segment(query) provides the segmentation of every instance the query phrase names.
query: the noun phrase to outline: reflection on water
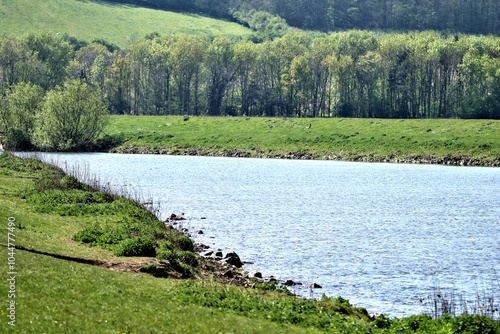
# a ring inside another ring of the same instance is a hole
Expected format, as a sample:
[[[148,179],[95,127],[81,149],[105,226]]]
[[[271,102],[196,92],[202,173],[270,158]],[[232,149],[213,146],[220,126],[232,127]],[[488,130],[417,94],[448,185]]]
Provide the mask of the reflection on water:
[[[247,270],[259,270],[265,275],[307,283],[315,282],[324,287],[313,292],[304,287],[298,287],[296,293],[308,297],[319,297],[322,293],[334,297],[340,295],[356,305],[366,307],[370,313],[384,313],[394,316],[415,314],[428,309],[417,299],[429,296],[435,287],[447,287],[471,297],[493,287],[498,292],[498,269],[500,265],[500,192],[500,168],[451,167],[426,165],[374,164],[324,161],[299,161],[147,155],[96,154],[56,154],[59,164],[68,161],[86,162],[90,171],[117,187],[129,187],[151,196],[160,203],[164,214],[184,212],[188,219],[183,225],[192,231],[203,230],[204,234],[194,236],[196,240],[212,247],[236,251],[242,259],[254,263],[246,265]]]

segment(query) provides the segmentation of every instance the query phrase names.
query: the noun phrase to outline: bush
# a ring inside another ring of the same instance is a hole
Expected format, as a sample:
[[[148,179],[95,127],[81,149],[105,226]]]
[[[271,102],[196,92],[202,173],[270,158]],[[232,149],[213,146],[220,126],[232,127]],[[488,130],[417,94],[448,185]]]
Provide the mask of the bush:
[[[69,189],[84,190],[90,188],[79,181],[74,177],[69,175],[66,175],[60,179],[60,184],[63,189]]]
[[[391,326],[391,322],[389,318],[384,314],[380,314],[374,321],[374,325],[378,328],[388,328]]]
[[[90,227],[92,228],[87,228],[83,230],[78,232],[73,236],[73,240],[76,241],[84,243],[96,243],[97,241],[103,233],[103,231],[95,227]]]
[[[10,88],[2,104],[0,97],[0,126],[4,127],[5,135],[3,141],[6,149],[13,150],[25,150],[33,148],[32,141],[32,137],[35,127],[35,120],[40,112],[44,94],[43,89],[38,86],[22,82]]]
[[[269,291],[274,291],[279,293],[283,293],[283,294],[292,296],[294,294],[285,287],[284,286],[280,286],[278,281],[267,281],[269,282],[264,282],[255,284],[255,288],[260,290]]]
[[[175,242],[177,246],[180,250],[194,252],[194,244],[192,240],[189,237],[182,235],[175,240]]]
[[[36,145],[41,148],[49,150],[73,150],[93,144],[95,142],[107,123],[107,116],[108,112],[106,107],[96,91],[90,86],[77,80],[67,81],[63,88],[58,87],[54,90],[48,92],[39,118],[37,124],[34,139]]]
[[[198,261],[195,254],[193,252],[189,251],[180,251],[178,252],[177,253],[177,257],[179,260],[181,262],[188,265],[192,266],[196,266],[198,265]]]
[[[150,274],[155,277],[165,277],[165,278],[169,276],[167,271],[165,270],[161,267],[155,264],[151,263],[151,264],[144,265],[140,270],[142,272],[144,272]]]
[[[174,251],[176,250],[168,249],[160,249],[157,254],[157,256],[159,259],[166,260],[172,264],[178,262],[177,253]]]
[[[17,129],[11,129],[7,131],[3,141],[5,149],[14,151],[15,150],[28,150],[32,148],[31,139],[29,134],[21,130]]]
[[[120,256],[143,256],[152,257],[156,256],[156,252],[154,244],[151,240],[139,237],[134,239],[128,239],[124,240],[118,244],[114,251],[115,255]]]
[[[484,316],[478,315],[462,315],[450,319],[451,325],[452,323],[453,333],[481,334],[493,334],[500,333],[500,322],[494,320]]]

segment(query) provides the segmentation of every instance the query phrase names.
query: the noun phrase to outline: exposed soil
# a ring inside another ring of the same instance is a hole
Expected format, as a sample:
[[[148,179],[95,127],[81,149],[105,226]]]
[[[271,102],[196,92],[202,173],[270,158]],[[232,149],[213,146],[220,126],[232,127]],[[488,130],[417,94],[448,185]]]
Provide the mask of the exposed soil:
[[[153,258],[141,258],[137,257],[129,258],[119,258],[111,260],[105,260],[89,258],[80,258],[40,251],[24,247],[19,245],[15,248],[33,253],[49,256],[60,259],[97,266],[120,272],[150,273],[154,276],[159,277],[179,279],[183,278],[183,275],[172,267],[169,262]],[[250,287],[261,280],[250,279],[247,272],[234,266],[225,263],[221,260],[199,257],[200,264],[196,269],[194,279],[213,280],[219,283]],[[155,265],[155,272],[149,272],[144,268],[149,265]]]
[[[435,164],[459,166],[473,166],[496,167],[500,166],[500,160],[493,160],[489,157],[481,157],[477,158],[461,155],[434,156],[418,155],[413,156],[399,155],[391,155],[381,156],[370,154],[362,154],[358,155],[350,154],[344,154],[341,152],[290,152],[285,153],[272,151],[266,152],[251,150],[228,149],[224,150],[218,149],[201,149],[170,147],[158,148],[154,148],[147,146],[125,145],[110,149],[109,153],[152,154],[183,155],[200,156],[237,157],[269,158],[284,159],[319,160],[329,160],[348,161],[371,162],[406,163],[417,164]]]

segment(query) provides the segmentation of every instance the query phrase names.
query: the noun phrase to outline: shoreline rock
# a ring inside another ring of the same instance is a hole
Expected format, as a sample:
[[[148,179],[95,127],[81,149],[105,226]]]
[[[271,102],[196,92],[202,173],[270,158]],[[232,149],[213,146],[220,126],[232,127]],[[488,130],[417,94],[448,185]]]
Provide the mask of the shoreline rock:
[[[281,153],[270,151],[266,153],[252,150],[241,150],[235,149],[221,150],[166,147],[159,149],[146,146],[126,145],[113,148],[104,152],[113,153],[142,154],[188,155],[193,156],[239,157],[243,158],[247,157],[267,159],[313,160],[324,160],[343,161],[385,163],[426,164],[432,164],[456,166],[500,167],[500,161],[490,160],[486,157],[473,158],[469,156],[459,155],[435,156],[418,155],[414,156],[396,155],[376,156],[372,154],[362,155],[358,155],[352,154],[348,155],[341,152],[295,152]]]

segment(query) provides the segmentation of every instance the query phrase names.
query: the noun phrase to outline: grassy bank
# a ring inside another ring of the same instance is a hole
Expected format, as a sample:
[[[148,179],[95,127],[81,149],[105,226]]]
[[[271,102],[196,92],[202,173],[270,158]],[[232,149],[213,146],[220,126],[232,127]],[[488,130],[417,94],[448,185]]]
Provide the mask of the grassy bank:
[[[182,246],[174,241],[180,235],[162,224],[163,229],[155,226],[158,222],[136,204],[111,195],[97,192],[64,175],[57,169],[29,159],[22,160],[2,153],[0,161],[0,252],[7,254],[7,232],[15,235],[15,255],[14,268],[7,269],[7,257],[2,256],[5,262],[0,272],[2,304],[15,300],[15,327],[8,325],[10,312],[4,305],[1,310],[2,332],[9,333],[317,333],[321,332],[342,333],[495,333],[500,330],[499,323],[481,316],[441,317],[435,320],[428,316],[422,315],[390,320],[383,316],[371,321],[364,309],[351,306],[348,301],[341,298],[324,298],[319,301],[300,299],[267,285],[245,288],[233,285],[222,285],[213,280],[202,279],[207,273],[205,258],[197,257],[199,264],[191,263],[191,275],[195,280],[177,279],[175,260],[151,256],[118,256],[116,252],[121,243],[80,242],[74,237],[89,227],[105,226],[114,238],[121,234],[114,224],[124,226],[144,238],[150,238],[157,243],[171,242],[171,251],[182,252]],[[170,268],[161,278],[145,273],[155,265]],[[7,284],[8,270],[15,270],[15,298],[6,294],[14,288]],[[130,225],[133,217],[138,217],[144,226]],[[73,199],[85,193],[85,206]],[[126,205],[108,210],[108,206],[116,201]],[[15,227],[9,231],[8,222],[14,220],[10,217],[15,218]],[[95,198],[109,198],[105,203],[96,203]],[[45,201],[36,201],[44,195]]]
[[[359,161],[374,161],[439,163],[458,165],[477,165],[500,166],[500,120],[462,120],[440,119],[403,120],[387,119],[355,119],[241,118],[188,117],[112,116],[110,124],[106,129],[105,141],[112,144],[107,148],[114,152],[186,154],[233,156],[323,159],[337,159]]]
[[[238,24],[191,13],[181,13],[158,10],[117,3],[102,1],[53,0],[12,0],[8,1],[0,1],[0,33],[21,35],[29,31],[45,30],[53,33],[68,34],[89,41],[93,39],[100,38],[124,47],[134,40],[142,37],[151,32],[168,33],[185,33],[192,34],[205,33],[209,35],[243,36],[251,33],[251,30]]]

